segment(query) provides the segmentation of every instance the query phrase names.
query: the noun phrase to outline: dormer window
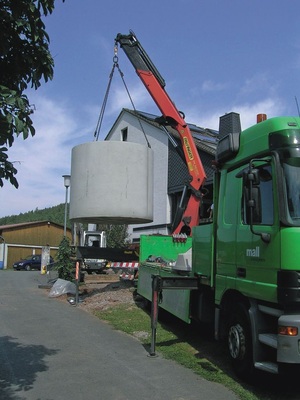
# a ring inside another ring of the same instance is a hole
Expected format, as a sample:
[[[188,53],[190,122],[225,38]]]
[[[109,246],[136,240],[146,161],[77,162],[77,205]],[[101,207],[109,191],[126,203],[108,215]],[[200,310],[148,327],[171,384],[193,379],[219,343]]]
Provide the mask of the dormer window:
[[[126,142],[128,138],[128,129],[127,127],[121,130],[121,141],[122,141]]]

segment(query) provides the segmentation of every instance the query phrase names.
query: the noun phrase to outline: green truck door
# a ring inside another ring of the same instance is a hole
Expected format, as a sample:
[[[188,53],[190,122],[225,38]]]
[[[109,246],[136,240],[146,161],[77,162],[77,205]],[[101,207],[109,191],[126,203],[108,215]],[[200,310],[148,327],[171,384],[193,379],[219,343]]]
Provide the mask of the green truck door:
[[[245,198],[241,192],[240,210],[238,214],[237,233],[237,284],[236,288],[247,296],[268,301],[277,301],[277,272],[280,268],[280,261],[281,257],[280,250],[280,241],[277,199],[275,183],[276,181],[271,165],[262,165],[260,169],[262,178],[259,185],[261,209],[261,221],[253,225],[254,235],[251,231],[249,223],[246,217],[246,211]],[[269,234],[270,240],[267,244],[259,234]]]
[[[238,172],[247,166],[224,173],[223,186],[220,191],[220,195],[224,200],[223,209],[219,216],[218,235],[217,270],[217,300],[219,300],[226,289],[230,288],[238,290],[246,296],[269,301],[276,301],[277,297],[276,283],[277,279],[277,272],[280,267],[280,241],[276,192],[274,185],[274,179],[261,180],[260,187],[262,216],[259,224],[254,224],[253,229],[255,233],[251,232],[249,222],[246,217],[246,201],[243,195],[243,180],[237,177]],[[271,242],[265,244],[259,233],[269,233]],[[273,177],[271,166],[267,166],[269,173]]]

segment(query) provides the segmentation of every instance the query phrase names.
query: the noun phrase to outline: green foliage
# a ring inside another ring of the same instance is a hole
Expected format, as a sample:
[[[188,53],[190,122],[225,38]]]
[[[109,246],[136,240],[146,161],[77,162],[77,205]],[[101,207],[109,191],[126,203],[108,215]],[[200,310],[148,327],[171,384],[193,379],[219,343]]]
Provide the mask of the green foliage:
[[[55,270],[59,271],[58,272],[58,277],[61,279],[72,281],[74,278],[74,261],[71,260],[72,256],[74,256],[72,246],[71,248],[70,241],[67,237],[63,237],[62,241],[60,243],[56,258]]]
[[[4,180],[9,180],[17,189],[18,183],[15,177],[17,170],[8,159],[7,151],[13,144],[15,137],[22,135],[24,140],[30,135],[34,136],[35,132],[30,115],[34,112],[27,97],[23,92],[30,86],[35,89],[39,88],[42,79],[46,82],[53,77],[54,62],[49,50],[49,37],[45,29],[45,25],[42,18],[53,12],[55,0],[2,0],[0,6],[0,92],[0,187],[4,185]]]
[[[1,114],[0,116],[0,167],[0,187],[4,186],[3,185],[3,179],[8,180],[9,180],[11,184],[17,188],[18,188],[18,183],[15,177],[17,170],[9,160],[8,162],[8,156],[6,153],[8,149],[7,147],[1,145],[3,145],[2,140],[3,135],[1,133]]]
[[[129,241],[128,226],[126,225],[102,225],[98,227],[98,230],[102,230],[106,231],[107,243],[107,247],[116,248],[125,247],[126,245]]]
[[[63,203],[58,205],[40,210],[38,209],[19,214],[20,215],[13,215],[0,218],[0,225],[5,225],[21,223],[27,222],[44,221],[50,221],[56,223],[60,225],[64,225],[65,204]],[[69,228],[72,226],[68,220],[67,223],[67,227]]]

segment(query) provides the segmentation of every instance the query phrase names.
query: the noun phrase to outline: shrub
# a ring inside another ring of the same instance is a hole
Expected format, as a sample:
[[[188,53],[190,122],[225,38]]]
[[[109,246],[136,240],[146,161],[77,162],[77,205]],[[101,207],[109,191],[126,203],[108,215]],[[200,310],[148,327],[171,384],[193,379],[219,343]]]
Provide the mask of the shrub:
[[[73,254],[73,250],[70,244],[70,239],[65,236],[64,236],[59,245],[59,247],[56,258],[56,263],[55,268],[58,272],[58,277],[61,279],[72,281],[74,278],[74,261],[72,261]]]

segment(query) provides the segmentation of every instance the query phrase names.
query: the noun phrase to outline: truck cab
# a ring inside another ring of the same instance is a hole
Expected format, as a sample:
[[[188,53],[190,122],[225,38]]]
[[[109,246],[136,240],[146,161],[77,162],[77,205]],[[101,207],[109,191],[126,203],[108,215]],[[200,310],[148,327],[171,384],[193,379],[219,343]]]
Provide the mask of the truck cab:
[[[214,219],[211,233],[205,234],[205,227],[194,227],[193,262],[194,274],[209,276],[207,283],[214,290],[216,338],[227,338],[230,353],[235,369],[240,375],[249,373],[252,367],[275,373],[285,370],[300,363],[299,351],[300,313],[300,287],[299,283],[300,271],[299,259],[300,253],[298,243],[300,232],[300,184],[298,180],[300,163],[300,119],[293,117],[279,117],[263,121],[242,132],[228,133],[220,138],[220,148],[216,158],[218,166],[215,178]],[[210,261],[205,255],[205,237],[210,255]]]

